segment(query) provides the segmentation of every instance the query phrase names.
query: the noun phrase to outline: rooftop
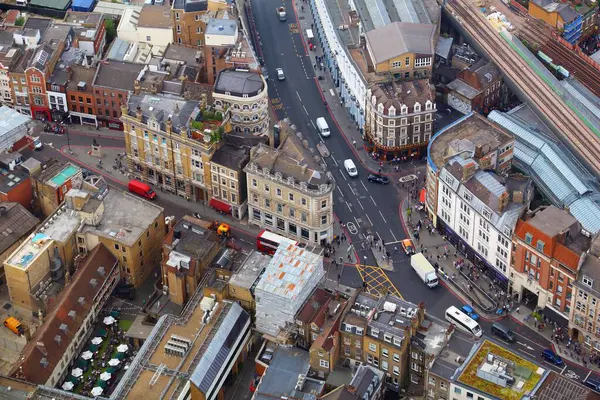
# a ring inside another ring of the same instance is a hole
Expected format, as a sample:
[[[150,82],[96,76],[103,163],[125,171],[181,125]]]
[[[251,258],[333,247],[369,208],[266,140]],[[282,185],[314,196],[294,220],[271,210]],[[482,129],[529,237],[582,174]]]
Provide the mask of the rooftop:
[[[72,72],[69,82],[67,84],[67,90],[78,91],[85,91],[92,92],[92,86],[94,78],[96,71],[94,68],[88,68],[78,65],[74,65],[70,67]],[[82,90],[81,83],[85,83],[85,90]]]
[[[299,311],[295,318],[296,320],[309,325],[314,322],[315,322],[318,327],[321,327],[325,321],[325,318],[327,314],[325,306],[331,300],[335,297],[332,294],[321,288],[317,288],[310,297],[310,298]],[[314,320],[319,319],[319,322]]]
[[[194,118],[199,110],[197,101],[187,101],[178,96],[168,95],[158,95],[143,94],[139,95],[132,95],[129,97],[128,110],[129,115],[135,118],[138,106],[141,110],[145,124],[149,120],[155,120],[160,126],[162,131],[166,131],[166,124],[170,116],[173,131],[178,133],[187,131],[190,118]]]
[[[544,380],[531,394],[531,398],[535,398],[537,400],[567,400],[571,399],[590,400],[596,400],[600,399],[600,394],[596,393],[591,389],[573,380],[569,379],[554,371],[551,371]]]
[[[466,386],[488,395],[505,400],[518,400],[533,390],[536,386],[549,371],[495,343],[485,340],[477,345],[476,349],[465,363],[456,381]],[[514,384],[506,384],[506,376],[514,377]]]
[[[247,163],[249,159],[249,153],[248,149],[225,144],[216,151],[211,159],[211,162],[235,171],[242,170]]]
[[[428,161],[430,165],[435,171],[447,162],[447,160],[459,153],[466,152],[472,156],[476,156],[476,152],[477,148],[486,148],[493,149],[500,148],[514,141],[513,136],[506,130],[476,113],[471,113],[461,118],[438,132],[430,142],[428,150]]]
[[[172,8],[174,9],[181,9],[187,12],[200,12],[208,10],[208,0],[174,0]]]
[[[0,107],[0,138],[4,137],[9,134],[11,134],[14,130],[19,128],[31,121],[31,117],[20,113],[9,107],[4,105]]]
[[[301,400],[316,400],[324,386],[324,381],[319,386],[317,381],[311,381],[310,387],[304,387],[302,391],[295,390],[299,375],[307,375],[309,368],[309,352],[297,348],[277,346],[272,353],[272,357],[268,367],[255,391],[254,400],[270,400],[287,396]],[[313,388],[315,393],[311,393],[310,388]],[[307,382],[310,378],[305,379],[305,386]]]
[[[182,61],[191,66],[199,66],[202,55],[201,51],[195,47],[182,45],[174,43],[171,43],[167,45],[163,54],[164,59],[167,60]]]
[[[16,243],[33,229],[39,223],[39,219],[32,214],[24,207],[20,203],[4,202],[0,202],[0,254],[5,252],[9,248]]]
[[[38,17],[30,17],[26,19],[25,23],[22,27],[23,30],[29,29],[38,30],[40,31],[40,36],[44,36],[45,32],[52,23],[52,19],[48,18]]]
[[[137,23],[137,27],[142,27],[162,29],[171,29],[171,20],[170,11],[168,7],[159,5],[144,5],[139,15]]]
[[[420,55],[432,57],[435,52],[434,43],[434,38],[436,31],[436,25],[405,22],[394,22],[367,32],[366,36],[367,48],[374,63],[378,64],[397,57],[407,53],[413,53]]]
[[[144,67],[143,65],[126,62],[108,61],[103,61],[99,63],[93,85],[115,89],[119,89],[127,91],[133,91],[134,87],[134,82]]]
[[[70,284],[66,286],[55,301],[56,306],[52,312],[46,316],[44,323],[35,332],[34,336],[27,344],[22,352],[21,362],[12,366],[11,376],[23,376],[26,380],[40,384],[45,384],[60,361],[90,310],[96,302],[96,296],[103,287],[104,283],[110,278],[113,268],[118,268],[117,261],[110,251],[102,244],[98,244],[88,255],[73,276]]]
[[[240,97],[244,95],[251,97],[258,95],[265,89],[266,85],[261,75],[254,72],[234,70],[224,70],[219,73],[213,89],[215,93],[224,94]]]
[[[238,31],[238,26],[236,21],[231,19],[221,19],[211,18],[206,26],[205,35],[220,35],[233,36],[237,35]]]
[[[63,21],[72,24],[90,27],[96,27],[103,19],[102,13],[96,12],[80,12],[68,10]]]
[[[35,177],[39,181],[56,189],[62,186],[67,181],[77,175],[82,173],[81,168],[63,160],[51,159]]]
[[[316,270],[318,266],[322,266],[323,261],[321,256],[298,246],[291,244],[287,245],[281,244],[267,266],[255,290],[275,294],[293,301],[303,289],[308,279]]]
[[[442,350],[446,345],[451,334],[450,328],[450,324],[445,321],[427,315],[421,323],[416,332],[411,338],[411,344],[420,347],[425,352],[436,357],[440,354]]]
[[[461,331],[454,330],[451,335],[443,351],[438,354],[430,368],[430,372],[436,375],[448,380],[452,378],[456,371],[463,363],[466,358],[469,354],[474,345],[472,337]]]
[[[354,374],[350,383],[350,386],[354,388],[354,393],[357,395],[359,399],[363,399],[368,390],[369,387],[373,382],[376,389],[384,380],[385,373],[380,370],[368,365],[360,365],[356,370]]]
[[[215,232],[207,229],[203,226],[196,223],[197,219],[189,216],[185,216],[178,221],[174,227],[174,231],[179,233],[179,239],[175,238],[171,244],[172,249],[177,252],[196,259],[202,259],[220,241]]]
[[[580,267],[577,280],[575,281],[575,285],[582,290],[595,293],[595,297],[600,297],[600,236],[598,236],[592,241],[590,250],[586,256],[583,263]],[[583,278],[586,277],[586,283],[591,279],[591,284],[583,283]]]
[[[7,194],[16,187],[22,184],[26,179],[27,181],[28,175],[24,172],[20,171],[16,169],[12,171],[6,170],[2,168],[0,171],[0,193]],[[14,153],[7,153],[10,154],[16,154]]]
[[[393,345],[400,346],[405,338],[407,328],[418,322],[420,310],[419,306],[389,294],[380,299],[376,311],[368,322],[368,335],[377,338],[382,342],[387,335],[393,336]]]
[[[567,230],[575,224],[577,224],[577,220],[567,212],[564,210],[559,209],[553,206],[549,206],[542,210],[535,213],[533,217],[527,220],[527,223],[544,233],[546,235],[552,238]]]
[[[260,276],[271,260],[271,256],[262,253],[257,251],[252,251],[247,257],[237,271],[233,273],[228,284],[243,288],[250,289],[256,284]]]
[[[250,316],[236,303],[228,301],[216,302],[210,297],[202,297],[203,285],[201,284],[179,318],[168,314],[161,317],[142,347],[128,370],[111,396],[114,399],[128,398],[153,400],[171,396],[175,393],[181,393],[188,379],[202,388],[213,379],[218,371],[216,367],[226,363],[233,346],[248,333]],[[172,373],[163,373],[153,386],[149,384],[155,374],[155,365],[163,365],[186,379],[176,379]],[[168,353],[166,349],[170,349],[173,343],[183,343],[176,346],[184,350],[183,355]],[[207,308],[212,310],[209,320],[205,318]]]
[[[430,84],[428,79],[420,79],[422,80],[389,82],[374,84],[370,87],[371,91],[371,96],[375,96],[377,104],[383,104],[386,115],[390,107],[394,107],[396,111],[396,115],[400,117],[400,110],[404,104],[411,110],[417,101],[423,108],[427,101],[435,102],[435,93],[433,85]]]

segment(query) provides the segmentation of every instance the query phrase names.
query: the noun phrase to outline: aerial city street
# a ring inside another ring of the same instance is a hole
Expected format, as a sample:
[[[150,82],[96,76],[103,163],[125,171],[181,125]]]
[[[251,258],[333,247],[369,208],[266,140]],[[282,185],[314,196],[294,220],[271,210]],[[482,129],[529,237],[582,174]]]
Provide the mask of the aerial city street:
[[[15,399],[372,400],[387,399],[600,399],[600,53],[597,2],[590,0],[277,0],[6,0],[0,8],[0,247],[0,398]]]

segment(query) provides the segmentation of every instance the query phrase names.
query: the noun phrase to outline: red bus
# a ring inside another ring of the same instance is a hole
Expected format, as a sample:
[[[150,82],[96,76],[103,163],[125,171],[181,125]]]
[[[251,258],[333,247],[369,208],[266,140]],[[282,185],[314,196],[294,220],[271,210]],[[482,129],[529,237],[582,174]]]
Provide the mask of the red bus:
[[[266,230],[262,230],[257,237],[257,250],[270,255],[274,254],[281,243],[284,243],[297,245],[299,243],[296,241],[271,232]]]

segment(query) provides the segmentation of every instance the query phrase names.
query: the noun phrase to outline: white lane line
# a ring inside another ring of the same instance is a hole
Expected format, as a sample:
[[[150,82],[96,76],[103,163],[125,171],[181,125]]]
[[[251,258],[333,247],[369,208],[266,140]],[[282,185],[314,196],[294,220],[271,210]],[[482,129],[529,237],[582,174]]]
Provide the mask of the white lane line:
[[[311,119],[310,121],[314,129],[316,130],[316,128],[315,124]]]
[[[561,370],[560,374],[562,375],[567,368],[567,366],[566,364],[562,370]]]
[[[372,197],[373,196],[369,196],[374,204],[376,207],[377,205],[375,201]]]
[[[357,199],[357,201],[361,208],[362,209],[364,210],[364,208],[361,202],[359,202],[361,201]]]
[[[342,197],[344,197],[344,195],[339,186],[336,186]]]
[[[397,240],[393,242],[389,242],[385,243],[386,246],[389,245],[401,243],[401,241]]]
[[[538,347],[539,348],[543,347],[539,345],[539,344],[532,340],[516,332],[513,332],[514,334],[518,336],[524,340],[529,342]]]
[[[340,171],[340,172],[342,176],[345,181],[349,181],[348,180],[345,176],[341,170]]]
[[[520,352],[526,354],[532,358],[533,359],[535,359],[535,355],[532,354],[522,350],[520,350]]]
[[[348,186],[350,189],[353,195],[356,196],[356,194],[350,185],[348,183]],[[344,179],[346,179],[345,177]],[[343,176],[343,173],[342,174]]]
[[[300,102],[302,102],[301,98],[298,91],[296,91],[297,96]]]
[[[356,217],[354,215],[353,219],[354,217],[357,226],[360,227],[360,225]],[[366,239],[366,236],[365,237]]]
[[[345,202],[348,207],[351,212],[352,210],[350,203],[346,201],[347,202]]]
[[[386,223],[387,225],[387,222],[381,211],[379,209],[379,212],[385,224]]]
[[[373,225],[372,220],[371,222],[370,218],[368,214],[365,214],[367,218],[368,219],[370,224]]]
[[[378,237],[381,243],[384,243],[381,237],[377,231],[376,234]]]
[[[584,383],[589,377],[592,371],[590,370],[586,376],[583,380]]]
[[[392,235],[393,239],[394,237],[394,242],[398,242],[398,241],[394,234],[392,230],[390,228],[390,231]]]
[[[364,182],[361,181],[361,183],[365,190],[368,191],[364,183]]]
[[[332,155],[331,158],[336,166],[338,166],[338,164],[334,157]],[[342,172],[343,174],[343,171]]]
[[[302,105],[303,108],[305,113],[307,114],[305,115],[309,115],[309,114],[307,110],[304,105]]]

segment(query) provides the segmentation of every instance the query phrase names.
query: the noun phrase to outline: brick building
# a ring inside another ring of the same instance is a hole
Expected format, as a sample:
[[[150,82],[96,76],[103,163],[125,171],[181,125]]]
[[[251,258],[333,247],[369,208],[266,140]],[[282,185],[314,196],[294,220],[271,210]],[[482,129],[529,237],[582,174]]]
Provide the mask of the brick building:
[[[543,309],[542,313],[561,325],[565,325],[570,311],[573,285],[586,253],[590,246],[590,238],[582,233],[580,223],[567,212],[550,205],[549,207],[527,214],[525,218],[518,221],[513,238],[512,264],[510,276],[513,292],[519,293],[519,297]]]
[[[70,113],[71,122],[76,123],[93,125],[97,126],[98,122],[96,117],[97,111],[96,102],[92,86],[95,74],[96,74],[96,69],[75,65],[71,67],[71,76],[66,88],[67,102]]]
[[[44,118],[51,121],[51,115],[49,102],[47,94],[47,84],[61,53],[64,48],[64,43],[60,49],[55,50],[47,45],[43,45],[38,48],[25,71],[26,80],[29,96],[29,100],[31,107],[31,113],[34,118]]]
[[[134,83],[138,78],[144,67],[143,65],[126,62],[106,61],[102,61],[99,65],[92,84],[96,101],[96,105],[98,121],[102,126],[106,126],[112,129],[123,130],[123,124],[119,119],[121,116],[121,105],[127,105],[129,94],[133,92],[134,88]]]
[[[448,85],[447,104],[466,114],[472,111],[477,112],[487,112],[500,103],[501,98],[502,78],[500,71],[495,65],[490,62],[480,59],[470,67],[459,72],[457,78]]]

